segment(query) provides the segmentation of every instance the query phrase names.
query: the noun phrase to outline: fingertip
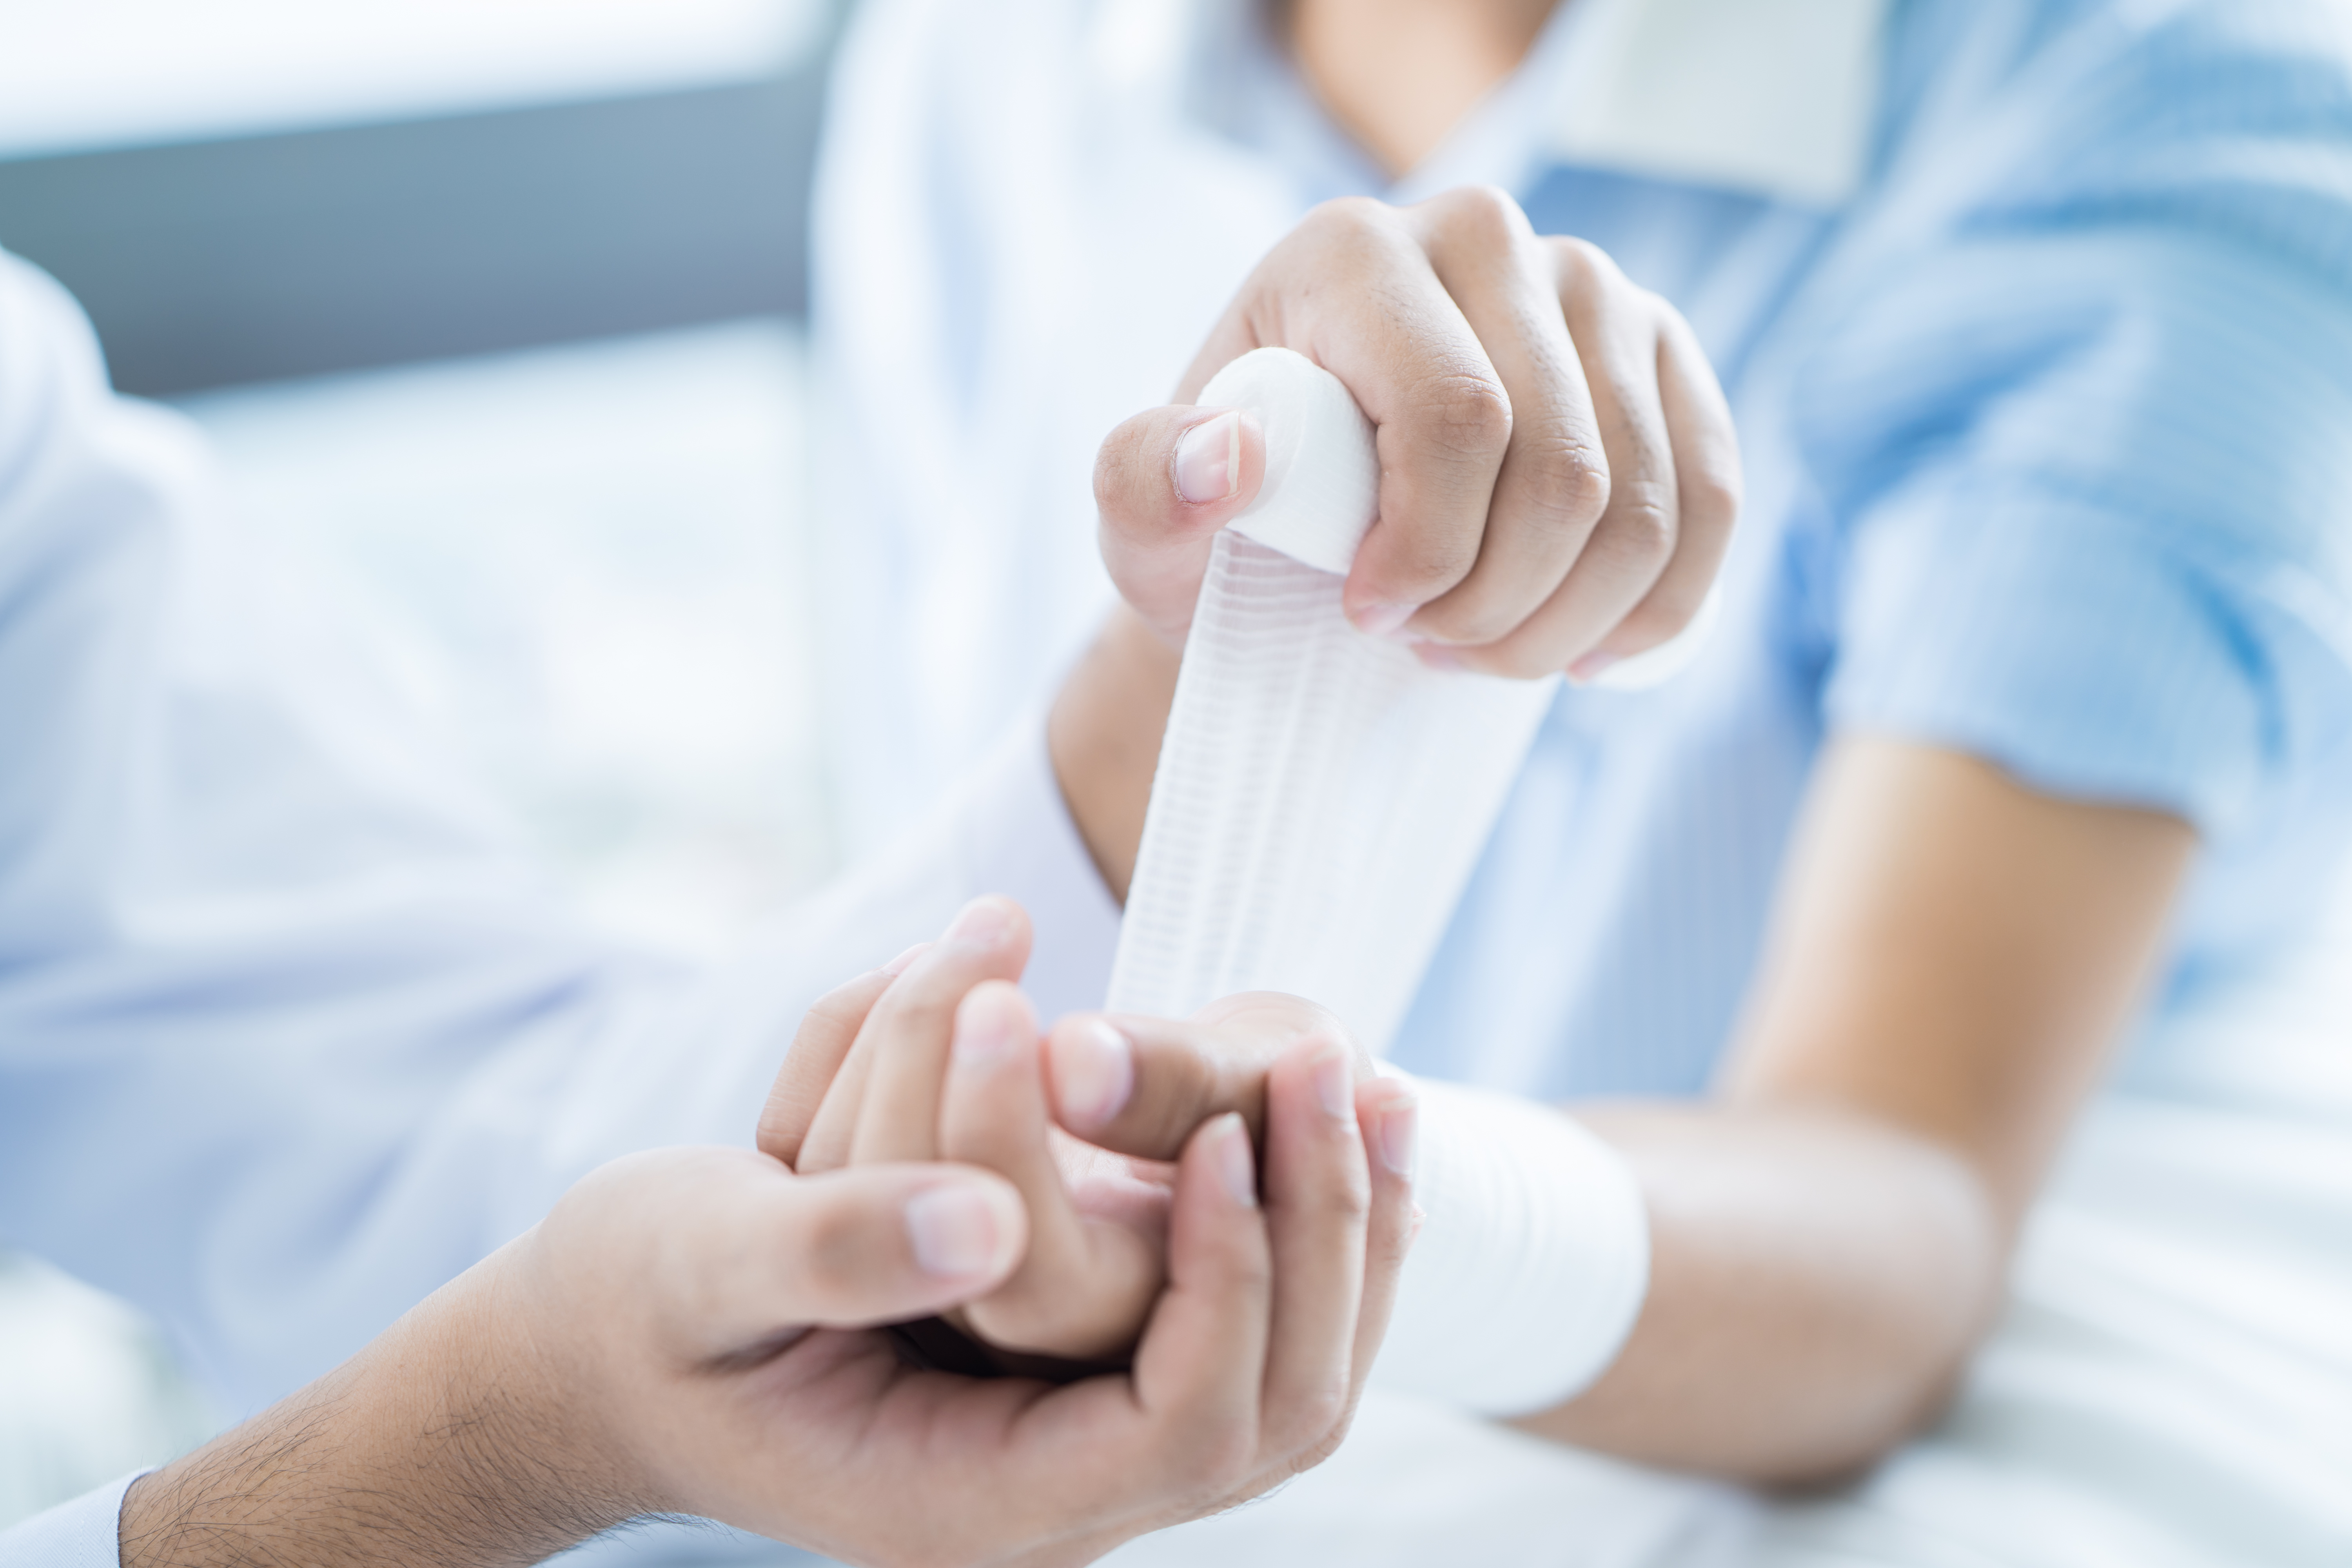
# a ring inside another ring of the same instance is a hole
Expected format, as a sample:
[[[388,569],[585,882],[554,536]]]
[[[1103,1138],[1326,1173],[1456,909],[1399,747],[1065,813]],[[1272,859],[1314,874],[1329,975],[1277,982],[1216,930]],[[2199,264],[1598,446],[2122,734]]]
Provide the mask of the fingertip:
[[[1231,1206],[1246,1209],[1257,1207],[1259,1200],[1255,1156],[1246,1127],[1238,1113],[1226,1112],[1210,1121],[1202,1132],[1207,1142],[1207,1156],[1218,1179],[1220,1191]]]
[[[1062,1020],[1048,1037],[1046,1051],[1049,1085],[1055,1118],[1066,1130],[1082,1134],[1101,1130],[1118,1117],[1133,1098],[1136,1080],[1135,1045],[1107,1019],[1097,1016]]]
[[[1026,940],[1028,922],[1025,912],[1014,900],[999,895],[984,895],[970,901],[960,910],[944,933],[940,944],[981,952],[995,952]],[[910,963],[913,955],[901,955]]]
[[[1389,637],[1400,631],[1420,609],[1420,603],[1371,600],[1347,610],[1348,617],[1360,634],[1376,637]]]
[[[1410,1188],[1417,1168],[1420,1111],[1418,1092],[1407,1079],[1381,1076],[1359,1087],[1357,1112],[1367,1143],[1382,1172]]]
[[[908,1197],[903,1207],[903,1219],[911,1256],[923,1276],[941,1283],[986,1287],[1011,1274],[1025,1249],[1028,1237],[1027,1213],[1013,1185],[992,1173],[974,1171],[937,1182]]]
[[[1016,984],[1005,980],[986,980],[974,986],[957,1005],[950,1053],[957,1070],[988,1070],[1012,1060],[1019,1046],[1035,1041],[1036,1021],[1033,1005]]]
[[[1209,413],[1209,416],[1182,428],[1171,453],[1170,475],[1179,503],[1188,507],[1244,506],[1262,482],[1264,443],[1262,420],[1255,409],[1231,408]]]

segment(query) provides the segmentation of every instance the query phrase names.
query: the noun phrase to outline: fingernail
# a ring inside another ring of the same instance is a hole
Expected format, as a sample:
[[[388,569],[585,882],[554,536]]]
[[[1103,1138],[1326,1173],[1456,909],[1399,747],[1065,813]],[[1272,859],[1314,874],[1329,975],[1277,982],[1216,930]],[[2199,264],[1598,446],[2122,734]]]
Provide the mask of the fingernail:
[[[1353,1072],[1347,1047],[1337,1040],[1328,1040],[1319,1048],[1309,1065],[1310,1077],[1317,1097],[1328,1113],[1337,1118],[1351,1115],[1353,1106]]]
[[[1566,671],[1568,679],[1574,684],[1584,685],[1596,679],[1622,660],[1620,656],[1596,650],[1571,663]]]
[[[1218,1146],[1213,1151],[1220,1175],[1230,1197],[1241,1206],[1255,1206],[1257,1200],[1254,1159],[1247,1133],[1238,1114],[1226,1113],[1213,1132]]]
[[[969,903],[957,916],[945,933],[943,940],[975,948],[992,948],[1002,942],[1010,931],[1012,921],[1009,910],[1002,900],[984,898]]]
[[[917,1265],[926,1273],[939,1278],[962,1278],[987,1273],[996,1265],[1003,1240],[993,1205],[979,1191],[969,1184],[944,1184],[928,1189],[908,1201],[903,1215],[910,1245]]]
[[[1239,492],[1242,464],[1242,413],[1234,409],[1188,429],[1179,440],[1174,459],[1174,476],[1178,493],[1186,503],[1196,505],[1228,500]]]
[[[1396,632],[1415,614],[1419,606],[1412,604],[1376,603],[1362,606],[1349,617],[1358,630],[1367,636],[1385,637]]]
[[[1448,646],[1422,640],[1412,645],[1415,656],[1429,668],[1445,671],[1460,671],[1469,668],[1458,651]]]
[[[950,1053],[958,1063],[975,1066],[992,1065],[1005,1058],[1026,1007],[1018,991],[1008,985],[989,984],[970,992],[958,1007]]]
[[[1129,1101],[1134,1087],[1133,1047],[1125,1036],[1103,1020],[1090,1020],[1062,1037],[1053,1058],[1057,1103],[1065,1118],[1078,1124],[1076,1130],[1097,1128],[1111,1120]]]
[[[908,965],[931,945],[926,942],[919,942],[908,948],[889,962],[880,967],[879,973],[895,977],[903,973]]]
[[[1418,1107],[1416,1099],[1407,1094],[1391,1099],[1379,1113],[1376,1140],[1382,1163],[1392,1173],[1410,1182],[1414,1173],[1417,1154]]]

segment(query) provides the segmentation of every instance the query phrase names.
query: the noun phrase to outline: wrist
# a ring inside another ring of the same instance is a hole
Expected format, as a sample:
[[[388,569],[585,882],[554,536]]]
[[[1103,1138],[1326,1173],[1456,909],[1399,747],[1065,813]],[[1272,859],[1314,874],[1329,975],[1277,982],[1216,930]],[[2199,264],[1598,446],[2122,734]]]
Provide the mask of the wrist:
[[[1048,716],[1047,742],[1055,776],[1071,817],[1107,887],[1122,902],[1131,879],[1159,752],[1181,661],[1180,652],[1160,639],[1133,610],[1119,606],[1063,683]]]
[[[133,1486],[125,1497],[118,1533],[123,1568],[208,1568],[261,1561],[297,1561],[330,1568],[395,1563],[410,1568],[533,1563],[637,1511],[617,1500],[607,1476],[579,1444],[513,1311],[510,1248],[437,1292],[341,1368]]]
[[[1649,1223],[1646,1195],[1622,1154],[1570,1116],[1537,1103],[1455,1083],[1420,1080],[1423,1125],[1414,1194],[1426,1212],[1423,1226],[1402,1278],[1396,1309],[1374,1377],[1388,1387],[1495,1416],[1515,1416],[1555,1407],[1590,1387],[1616,1360],[1642,1311],[1649,1281]]]

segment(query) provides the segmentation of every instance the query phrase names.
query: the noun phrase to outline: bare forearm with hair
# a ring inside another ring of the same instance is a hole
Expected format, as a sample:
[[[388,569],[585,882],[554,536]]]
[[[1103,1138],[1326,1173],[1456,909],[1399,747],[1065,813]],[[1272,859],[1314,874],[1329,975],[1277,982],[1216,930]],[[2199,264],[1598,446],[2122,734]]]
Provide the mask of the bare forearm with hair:
[[[304,1568],[472,1568],[534,1563],[635,1513],[553,1412],[544,1369],[501,1301],[506,1284],[495,1258],[427,1300],[342,1367],[131,1487],[121,1512],[120,1541],[123,1568],[235,1568],[300,1564]]]

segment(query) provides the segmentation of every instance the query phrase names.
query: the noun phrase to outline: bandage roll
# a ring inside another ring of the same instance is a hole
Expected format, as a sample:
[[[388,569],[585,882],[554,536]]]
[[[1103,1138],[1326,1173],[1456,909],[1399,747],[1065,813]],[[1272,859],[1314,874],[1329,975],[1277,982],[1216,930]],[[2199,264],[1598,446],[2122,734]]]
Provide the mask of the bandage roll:
[[[1370,426],[1339,380],[1290,351],[1264,348],[1233,362],[1204,388],[1202,402],[1252,410],[1266,434],[1268,466],[1257,499],[1216,541],[1187,641],[1114,963],[1110,1008],[1178,1018],[1234,992],[1279,989],[1331,1007],[1376,1055],[1391,1041],[1553,694],[1554,685],[1430,670],[1402,645],[1357,633],[1340,609],[1343,576],[1377,510],[1378,466]]]

